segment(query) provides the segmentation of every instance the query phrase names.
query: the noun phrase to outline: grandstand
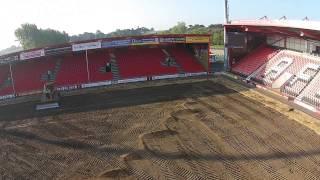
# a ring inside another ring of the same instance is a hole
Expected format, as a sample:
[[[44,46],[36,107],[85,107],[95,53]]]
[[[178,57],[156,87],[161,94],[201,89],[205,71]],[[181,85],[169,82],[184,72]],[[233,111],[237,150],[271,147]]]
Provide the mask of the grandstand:
[[[107,72],[104,67],[105,67],[107,63],[110,63],[111,57],[109,52],[104,50],[97,51],[88,54],[88,59],[90,59],[91,60],[89,64],[89,74],[90,82],[96,82],[108,80],[112,80],[113,78],[111,71]]]
[[[243,58],[242,59],[239,63],[233,65],[232,70],[236,73],[247,76],[251,74],[258,68],[267,62],[272,58],[272,56],[276,54],[276,50],[270,47],[266,47],[265,45],[261,45],[263,46],[259,47],[249,54]]]
[[[126,78],[133,78],[145,76],[163,75],[170,74],[177,74],[178,72],[177,67],[173,66],[167,66],[165,61],[167,57],[165,53],[159,48],[140,48],[136,49],[130,49],[123,52],[117,52],[115,56],[119,64],[119,68],[121,77]],[[136,70],[139,69],[139,71]]]
[[[227,42],[228,54],[229,58],[227,62],[228,66],[232,72],[248,80],[250,80],[291,99],[298,104],[317,112],[320,111],[319,106],[319,98],[320,54],[319,50],[320,44],[320,24],[316,22],[302,21],[278,20],[269,20],[264,18],[260,20],[250,20],[236,21],[226,24]]]
[[[179,47],[181,48],[177,47],[179,48],[172,48],[170,51],[171,55],[174,57],[175,57],[176,62],[181,65],[181,66],[185,72],[199,72],[204,71],[203,67],[196,61],[194,56],[192,56],[186,49]]]
[[[86,61],[84,52],[79,54],[74,54],[65,56],[61,61],[60,70],[57,76],[56,84],[58,87],[63,86],[73,85],[77,84],[86,83],[88,82],[87,76]]]
[[[48,72],[49,71],[53,71],[55,67],[56,61],[51,59],[39,59],[38,61],[34,61],[18,63],[13,66],[13,77],[15,85],[15,88],[16,92],[21,94],[39,90],[42,90],[44,83],[44,82],[49,81],[46,76]]]
[[[130,82],[142,81],[156,79],[181,77],[186,76],[202,75],[207,73],[208,69],[208,53],[209,49],[210,35],[194,35],[154,35],[127,37],[99,39],[89,41],[77,42],[39,49],[24,51],[6,55],[0,57],[0,99],[4,99],[8,97],[14,97],[40,93],[46,83],[51,82],[55,84],[56,89],[60,91]]]

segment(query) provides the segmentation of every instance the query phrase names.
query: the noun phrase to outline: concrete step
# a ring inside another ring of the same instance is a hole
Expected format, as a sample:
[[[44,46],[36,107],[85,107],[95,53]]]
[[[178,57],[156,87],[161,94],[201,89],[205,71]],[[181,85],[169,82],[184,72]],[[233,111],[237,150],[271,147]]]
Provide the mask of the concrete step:
[[[162,49],[162,50],[166,56],[171,58],[171,64],[175,66],[176,68],[177,66],[178,73],[181,74],[185,73],[183,69],[180,64],[177,63],[174,57],[170,55],[170,54],[166,49]]]
[[[56,75],[55,74],[51,75],[50,79],[48,79],[47,74],[43,74],[40,79],[42,80],[40,81],[54,81],[56,79]]]
[[[57,76],[57,75],[59,72],[61,68],[61,65],[62,61],[60,58],[56,63],[55,67],[53,71],[53,75],[54,79],[52,80],[55,80]]]
[[[38,110],[39,112],[39,110],[54,109],[61,107],[60,106],[58,102],[51,102],[53,103],[48,103],[40,104],[36,105],[36,110]]]
[[[168,58],[170,55],[166,49],[162,49],[162,50],[167,56]]]
[[[1,84],[0,85],[0,90],[8,87],[12,85],[12,81],[10,79],[9,81],[7,80]]]
[[[110,55],[111,59],[110,61],[111,67],[111,71],[113,76],[113,80],[117,80],[121,79],[119,71],[119,68],[117,63],[116,58],[112,52]]]

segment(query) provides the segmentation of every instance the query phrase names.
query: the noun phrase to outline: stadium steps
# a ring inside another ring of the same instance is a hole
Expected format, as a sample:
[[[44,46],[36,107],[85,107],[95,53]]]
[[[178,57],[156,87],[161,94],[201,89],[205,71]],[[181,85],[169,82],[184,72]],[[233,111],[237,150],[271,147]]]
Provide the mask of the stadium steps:
[[[0,89],[7,87],[11,81],[8,80],[10,76],[9,67],[9,66],[4,65],[0,67]]]
[[[163,53],[166,54],[167,57],[170,57],[171,56],[167,50],[166,49],[162,49]]]
[[[319,109],[320,107],[320,92],[319,88],[320,80],[320,72],[317,73],[317,74],[312,80],[303,90],[300,94],[297,99],[308,104],[313,106]]]
[[[318,65],[310,64],[309,67],[307,66],[304,67],[299,73],[296,77],[294,77],[290,83],[285,86],[284,85],[283,92],[294,97],[298,97],[306,88],[311,81],[316,77],[320,70],[320,66]],[[306,73],[308,70],[312,72],[311,74]]]
[[[267,63],[265,63],[262,65],[256,70],[246,78],[246,81],[249,81],[253,78],[257,76],[260,72],[261,70],[262,72],[263,68],[264,70],[267,65]]]
[[[10,75],[11,74],[8,74],[4,77],[6,77],[0,85],[0,89],[7,88],[5,87],[11,86],[11,82],[13,82],[9,79]]]
[[[13,93],[12,83],[10,75],[10,70],[8,69],[10,69],[8,65],[1,65],[0,68],[0,96],[11,94]]]
[[[56,63],[52,73],[52,75],[48,80],[47,74],[45,73],[41,76],[41,80],[43,81],[47,81],[51,82],[55,81],[58,71],[59,72],[61,65],[61,59],[58,59]]]
[[[184,74],[185,73],[183,69],[180,64],[178,64],[174,57],[171,56],[169,52],[165,49],[162,49],[162,50],[167,57],[171,57],[173,61],[172,60],[171,65],[176,67],[178,71],[179,74]]]
[[[58,59],[55,66],[53,74],[53,79],[55,82],[58,72],[59,74],[59,72],[61,68],[62,60],[60,59]]]
[[[176,67],[178,71],[179,74],[184,74],[185,73],[182,67],[178,64],[174,58],[173,57],[173,61],[171,61],[171,65]]]
[[[11,86],[11,80],[6,80],[1,84],[0,85],[0,90],[6,89],[7,88]]]
[[[119,68],[116,60],[116,56],[112,53],[110,53],[110,59],[111,71],[113,78],[113,80],[117,80],[121,79],[119,71]]]

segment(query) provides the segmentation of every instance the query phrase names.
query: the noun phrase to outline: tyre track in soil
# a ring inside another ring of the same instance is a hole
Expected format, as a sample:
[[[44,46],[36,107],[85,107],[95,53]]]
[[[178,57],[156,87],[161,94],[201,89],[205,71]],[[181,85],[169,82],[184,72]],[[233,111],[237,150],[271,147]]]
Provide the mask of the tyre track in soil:
[[[215,148],[217,143],[221,146],[226,146],[220,142],[218,142],[219,137],[212,138],[214,135],[209,136],[207,131],[202,131],[207,129],[200,123],[196,121],[192,121],[190,122],[186,120],[181,123],[186,127],[182,129],[189,130],[182,133],[181,131],[179,134],[179,140],[184,141],[183,146],[184,150],[187,154],[191,154],[192,157],[197,157],[201,160],[201,154],[215,154],[217,157],[218,163],[221,164],[221,168],[226,172],[223,174],[231,174],[228,176],[220,175],[219,179],[226,179],[224,178],[231,179],[229,178],[238,179],[249,179],[249,177],[245,175],[245,170],[240,166],[236,163],[234,163],[222,157],[219,157],[218,153],[224,153],[223,150]],[[207,167],[203,168],[210,171],[213,171],[212,166],[213,166],[212,161],[208,160],[200,161],[196,162],[196,164],[200,164]],[[219,172],[211,173],[212,174],[219,174]],[[210,176],[207,176],[206,179],[210,179]],[[192,137],[195,138],[190,141],[189,138],[191,139]],[[202,137],[198,139],[194,137]],[[194,142],[198,142],[196,145]],[[203,163],[208,163],[207,165]]]
[[[232,103],[228,103],[229,106],[227,107],[230,109],[235,111],[233,112],[236,112],[244,117],[251,117],[247,114],[243,114],[243,112],[247,112],[245,110],[241,110],[233,108],[229,105],[231,105],[237,104],[237,107],[244,107],[255,112],[256,113],[261,111],[258,111],[253,108],[250,108],[252,107],[245,104],[244,105],[245,100],[243,101],[238,101],[237,99],[230,97],[234,95],[229,95],[229,96],[228,98],[234,102]],[[258,142],[263,142],[253,133],[251,133],[251,137],[255,137],[255,141]],[[299,169],[305,173],[307,172],[307,168],[303,167],[304,166],[299,166]],[[270,147],[269,148],[274,150],[272,151],[277,151],[275,152],[286,154],[277,149]],[[223,104],[224,104],[225,100],[219,99],[221,100],[215,99]],[[264,125],[260,125],[254,126],[257,127],[265,127],[265,125],[269,125],[270,124],[266,124]],[[317,174],[313,174],[313,177],[317,177],[319,175]],[[268,143],[262,143],[266,146],[268,146]],[[260,120],[259,118],[255,120],[259,122],[260,122]],[[262,113],[260,113],[264,115],[262,117],[266,118],[266,116]],[[256,114],[255,118],[259,117]],[[297,148],[296,148],[295,150],[301,150]],[[262,129],[259,129],[261,130],[257,132],[261,132]],[[224,108],[218,108],[221,109],[226,109]],[[312,162],[310,166],[312,167]],[[284,138],[283,136],[280,137]],[[281,148],[284,149],[284,147]],[[307,163],[310,164],[310,163],[311,162]],[[265,112],[267,111],[262,111]],[[287,145],[289,144],[284,144]],[[316,160],[311,160],[314,161]],[[239,98],[238,96],[237,98]],[[255,107],[254,105],[253,107]],[[269,129],[268,127],[267,129]],[[248,132],[250,132],[249,130]],[[289,159],[288,161],[290,161]]]
[[[79,112],[72,110],[59,115],[18,121],[3,124],[4,130],[0,130],[0,136],[4,142],[0,147],[0,162],[4,167],[0,167],[0,176],[33,179],[45,179],[49,178],[62,179],[80,179],[94,177],[107,169],[122,168],[128,168],[133,179],[184,179],[259,179],[263,178],[288,179],[304,177],[310,179],[319,177],[320,157],[318,153],[302,156],[312,150],[320,149],[319,143],[320,138],[310,131],[294,123],[260,103],[246,98],[218,83],[203,82],[195,85],[183,85],[185,92],[181,94],[174,92],[182,89],[160,88],[160,95],[165,91],[174,101],[168,101],[156,102],[134,106],[119,107]],[[179,155],[177,159],[169,159],[165,151],[160,156],[144,150],[138,150],[143,160],[124,163],[118,158],[123,153],[137,151],[139,134],[158,130],[163,120],[169,118],[171,114],[182,110],[184,108],[195,109],[193,113],[185,115],[186,121],[178,121],[176,125],[181,131],[173,138],[178,141],[174,146],[171,142],[170,148],[166,137],[158,142],[162,150],[175,147]],[[125,102],[127,97],[135,102],[142,102],[143,100],[134,100],[133,90],[127,95],[122,91],[123,97],[112,97],[119,102]],[[302,155],[288,156],[291,152],[301,152]],[[259,154],[274,154],[276,157],[261,156]],[[156,87],[152,95],[157,96]],[[150,168],[146,168],[147,164],[153,164]],[[293,174],[287,173],[293,168]],[[211,156],[206,159],[207,153]],[[179,99],[173,99],[178,95]],[[139,165],[139,161],[145,164]],[[72,108],[77,108],[74,104]]]
[[[151,163],[157,165],[160,169],[161,174],[165,180],[166,179],[201,179],[201,177],[199,177],[197,172],[191,170],[190,166],[188,166],[186,162],[189,159],[185,160],[173,160],[167,157],[165,153],[164,155],[157,153],[164,153],[168,152],[164,149],[173,149],[178,150],[177,145],[173,145],[171,141],[170,147],[168,144],[168,139],[166,138],[159,138],[153,139],[149,137],[147,141],[145,138],[143,138],[144,144],[148,146],[147,148],[143,148],[148,151],[142,154],[144,155],[141,155],[148,158],[146,159],[153,159]],[[171,139],[172,142],[172,139],[173,136],[169,138]],[[179,150],[179,154],[181,153]],[[152,133],[151,136],[153,136]],[[147,142],[150,141],[149,143]]]
[[[273,175],[270,177],[280,179],[281,177],[276,171],[274,168],[264,161],[260,160],[253,160],[253,163],[254,161],[256,165],[261,166],[263,171],[261,172],[265,171],[266,178],[269,175]],[[248,157],[253,156],[258,152],[256,152],[249,147],[251,146],[246,146],[246,148],[242,150],[244,150],[244,154],[241,155],[250,156]],[[218,110],[214,108],[209,104],[205,102],[201,102],[201,104],[205,106],[211,110],[221,114]],[[241,144],[237,144],[237,145],[234,149],[234,151],[241,150],[241,145],[244,145],[250,142],[241,142]],[[227,119],[232,120],[230,124],[234,124],[236,120],[231,117],[225,116],[225,113],[224,115],[224,119]],[[237,135],[242,135],[246,132],[240,132],[242,133],[238,133]],[[231,147],[233,145],[229,143],[228,143]],[[251,159],[247,159],[248,161]]]
[[[285,155],[285,152],[292,152],[290,151],[306,153],[305,152],[305,151],[300,148],[300,146],[295,145],[285,137],[283,135],[279,135],[279,133],[272,133],[272,135],[275,135],[279,138],[274,138],[267,142],[263,139],[259,137],[260,136],[258,135],[263,133],[253,133],[252,131],[248,131],[246,132],[251,132],[250,137],[254,138],[255,141],[260,142],[265,146],[270,148],[271,149],[275,152]],[[307,156],[306,159],[310,160],[303,166],[299,166],[299,164],[297,164],[299,170],[304,172],[304,173],[308,172],[312,172],[314,177],[319,177],[319,174],[313,170],[316,164],[312,164],[315,162],[319,162],[319,161],[310,156]],[[228,97],[237,104],[241,105],[236,107],[244,107],[248,109],[253,110],[255,113],[262,112],[250,107],[255,107],[253,106],[247,106],[244,101],[235,100],[233,97]],[[277,126],[273,128],[266,128],[269,129],[274,129],[278,128],[281,130],[277,132],[280,132],[284,128],[275,123],[283,120],[277,117],[275,122],[274,120],[272,124],[268,123],[265,123],[260,125],[254,126],[256,127],[266,127],[274,124]],[[259,128],[261,129],[253,128],[255,129],[259,132],[263,132],[265,134],[269,134],[271,132],[264,132],[262,131],[266,129],[262,128]],[[259,116],[255,116],[256,121],[260,122],[264,122]],[[291,159],[286,158],[285,160],[288,161],[289,165],[293,163]],[[262,118],[267,119],[268,116],[264,115],[263,114]],[[235,111],[237,112],[245,112],[247,111],[241,110]],[[303,161],[306,158],[303,158],[299,160],[304,164]],[[269,111],[268,110],[264,110],[262,114]],[[287,149],[288,145],[291,145],[290,149]],[[274,144],[278,146],[275,147],[271,146]],[[249,112],[245,115],[249,117]],[[291,134],[288,134],[289,137],[291,137]],[[285,141],[280,141],[280,140],[284,140]],[[270,122],[270,118],[268,122]],[[280,113],[279,116],[281,117]],[[269,116],[270,117],[270,113]]]

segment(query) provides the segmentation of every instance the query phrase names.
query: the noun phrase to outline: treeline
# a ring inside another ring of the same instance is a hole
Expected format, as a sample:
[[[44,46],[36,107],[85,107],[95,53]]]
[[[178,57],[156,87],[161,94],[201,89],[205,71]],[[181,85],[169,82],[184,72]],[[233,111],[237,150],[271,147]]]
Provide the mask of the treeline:
[[[86,40],[96,39],[113,37],[126,36],[142,35],[151,34],[212,34],[212,45],[223,45],[223,26],[220,24],[211,25],[207,26],[197,24],[195,25],[187,25],[183,22],[178,22],[175,26],[167,30],[163,31],[156,31],[152,28],[140,27],[129,29],[119,29],[113,32],[106,34],[98,30],[94,33],[90,32],[86,32],[81,34],[69,36],[67,32],[50,29],[42,29],[33,24],[23,24],[15,31],[15,35],[21,45],[23,49],[29,49],[71,42]]]
[[[21,46],[17,46],[13,45],[9,47],[4,49],[0,50],[0,55],[8,54],[13,53],[18,51],[22,51],[23,50]]]
[[[156,33],[153,28],[149,29],[144,27],[139,27],[135,29],[122,29],[124,30],[117,29],[116,31],[106,34],[105,34],[99,30],[98,30],[94,33],[90,33],[86,32],[82,34],[70,36],[70,41],[72,42],[86,40],[95,39],[108,38],[112,37],[129,36],[133,36],[140,35],[151,34]]]
[[[167,34],[165,33],[174,34],[212,34],[212,45],[223,45],[224,41],[224,32],[223,25],[221,24],[214,24],[207,26],[197,24],[193,25],[188,25],[187,27],[186,23],[182,22],[178,22],[177,25],[176,25],[168,30],[160,32],[160,33]]]

